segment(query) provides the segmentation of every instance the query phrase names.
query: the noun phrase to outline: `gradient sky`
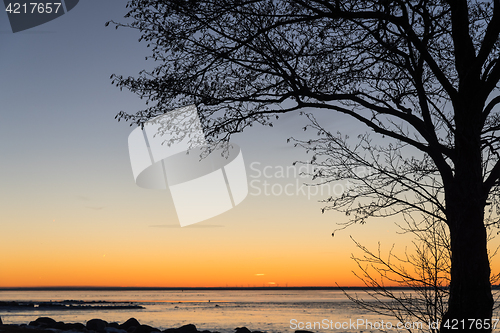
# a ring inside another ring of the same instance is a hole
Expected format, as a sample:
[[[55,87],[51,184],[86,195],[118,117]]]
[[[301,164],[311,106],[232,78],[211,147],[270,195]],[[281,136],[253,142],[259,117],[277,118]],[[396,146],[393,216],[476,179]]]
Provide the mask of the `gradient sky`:
[[[362,226],[355,226],[331,236],[338,222],[344,222],[346,217],[339,213],[321,213],[321,195],[267,196],[250,187],[250,195],[237,207],[223,214],[192,226],[180,228],[170,194],[166,191],[143,189],[134,184],[128,153],[127,138],[133,128],[113,118],[121,110],[133,112],[145,106],[135,95],[112,86],[109,78],[111,74],[134,75],[154,64],[143,60],[149,53],[144,44],[138,43],[138,31],[103,26],[108,19],[121,20],[126,11],[124,1],[85,0],[60,18],[24,32],[12,33],[5,11],[0,12],[0,101],[1,111],[0,134],[0,287],[27,286],[272,286],[314,286],[361,285],[350,270],[356,269],[350,253],[360,254],[349,236],[375,250],[379,240],[386,252],[395,242],[398,252],[411,245],[409,236],[397,235],[393,219],[374,221]],[[296,160],[307,160],[308,155],[285,141],[291,136],[308,137],[301,128],[306,122],[305,118],[295,114],[284,117],[271,128],[254,127],[233,139],[242,149],[249,179],[284,185],[298,182],[295,177],[258,177],[258,172],[268,165],[272,171],[289,166]],[[327,127],[353,136],[367,131],[361,125],[335,114],[321,115]]]

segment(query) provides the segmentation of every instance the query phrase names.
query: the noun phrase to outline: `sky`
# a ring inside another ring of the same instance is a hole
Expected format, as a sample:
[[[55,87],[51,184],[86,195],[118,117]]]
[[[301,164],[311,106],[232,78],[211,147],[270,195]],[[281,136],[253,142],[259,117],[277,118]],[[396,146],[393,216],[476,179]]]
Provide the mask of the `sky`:
[[[283,116],[272,128],[252,127],[232,139],[241,147],[250,186],[247,198],[236,207],[220,215],[187,227],[180,227],[171,195],[168,190],[143,189],[135,184],[126,140],[134,128],[113,119],[119,111],[134,112],[145,107],[144,102],[132,93],[120,90],[111,84],[110,74],[137,75],[140,70],[155,65],[144,57],[150,54],[144,43],[138,43],[139,32],[124,28],[104,27],[107,20],[124,21],[125,1],[84,0],[63,16],[37,27],[13,34],[5,11],[0,12],[0,115],[0,287],[61,286],[183,287],[286,286],[356,286],[361,284],[352,271],[358,269],[350,254],[361,255],[350,236],[375,251],[379,242],[386,253],[394,243],[397,250],[411,249],[411,236],[399,234],[394,224],[398,218],[371,221],[365,225],[355,225],[332,236],[339,223],[346,222],[346,215],[334,212],[321,213],[323,195],[314,188],[301,187],[309,180],[291,172],[282,174],[280,170],[289,170],[293,162],[310,158],[304,151],[286,142],[291,137],[307,138],[308,132],[301,131],[307,119],[297,114]],[[366,132],[365,128],[353,121],[335,114],[317,113],[327,127],[353,136]],[[288,184],[292,194],[277,193]]]

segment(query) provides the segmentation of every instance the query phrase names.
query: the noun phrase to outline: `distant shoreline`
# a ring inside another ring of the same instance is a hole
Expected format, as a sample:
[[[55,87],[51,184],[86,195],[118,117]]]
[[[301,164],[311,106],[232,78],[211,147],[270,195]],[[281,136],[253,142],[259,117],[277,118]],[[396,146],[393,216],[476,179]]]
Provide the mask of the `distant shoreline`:
[[[142,306],[138,305],[133,302],[122,302],[98,301],[64,300],[66,301],[41,301],[43,302],[35,301],[0,301],[0,310],[4,311],[13,310],[49,311],[72,310],[70,311],[85,310],[139,310],[146,309]]]

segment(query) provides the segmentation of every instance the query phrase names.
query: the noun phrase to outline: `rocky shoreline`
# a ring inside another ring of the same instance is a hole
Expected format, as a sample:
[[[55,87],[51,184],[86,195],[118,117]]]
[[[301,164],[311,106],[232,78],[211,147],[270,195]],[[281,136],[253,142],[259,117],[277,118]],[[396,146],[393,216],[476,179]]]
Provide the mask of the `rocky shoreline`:
[[[185,325],[178,328],[171,328],[163,330],[139,323],[138,319],[131,318],[121,324],[114,322],[109,323],[100,319],[92,319],[86,322],[86,324],[80,323],[68,323],[60,322],[48,317],[41,317],[27,324],[16,325],[14,324],[3,324],[0,317],[0,333],[38,333],[42,332],[49,333],[78,333],[82,332],[91,333],[156,333],[219,333],[217,332],[211,332],[206,330],[200,331],[192,324]],[[259,331],[251,331],[245,327],[235,328],[235,333],[264,333]]]

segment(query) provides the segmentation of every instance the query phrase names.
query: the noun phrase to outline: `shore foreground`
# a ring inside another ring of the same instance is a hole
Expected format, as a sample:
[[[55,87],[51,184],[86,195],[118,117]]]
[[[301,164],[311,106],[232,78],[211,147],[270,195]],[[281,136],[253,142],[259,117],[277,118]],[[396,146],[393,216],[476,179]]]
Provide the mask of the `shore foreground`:
[[[92,319],[86,322],[86,324],[80,323],[66,323],[58,321],[48,317],[41,317],[27,324],[3,324],[0,317],[0,333],[37,333],[41,332],[50,333],[78,333],[82,332],[91,333],[156,333],[219,333],[206,330],[199,331],[194,324],[189,324],[176,328],[170,328],[162,330],[148,325],[140,324],[137,319],[131,318],[121,324],[114,322],[109,323],[100,319]],[[259,331],[251,331],[245,327],[235,328],[235,333],[264,333]]]

